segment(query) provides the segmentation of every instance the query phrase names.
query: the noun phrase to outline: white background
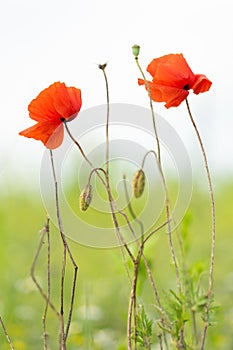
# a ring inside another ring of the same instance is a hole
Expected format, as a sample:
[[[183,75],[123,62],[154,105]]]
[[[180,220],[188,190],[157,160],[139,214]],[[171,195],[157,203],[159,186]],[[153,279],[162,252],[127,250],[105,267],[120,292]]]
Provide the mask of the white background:
[[[193,72],[205,74],[213,83],[210,91],[198,96],[191,94],[189,99],[194,116],[203,137],[212,171],[215,176],[232,174],[232,164],[233,144],[232,140],[233,118],[233,28],[231,0],[175,0],[140,0],[97,1],[91,0],[9,0],[0,2],[0,41],[1,45],[0,66],[0,104],[1,108],[0,151],[0,182],[10,181],[34,184],[38,176],[44,147],[41,142],[18,136],[18,132],[34,123],[28,116],[27,107],[30,102],[42,90],[55,81],[64,81],[67,85],[82,88],[83,110],[106,102],[103,76],[97,65],[108,61],[107,73],[109,78],[111,102],[130,103],[148,107],[148,99],[143,87],[137,86],[137,79],[140,75],[136,67],[131,51],[131,46],[138,43],[141,47],[140,60],[144,70],[153,58],[170,53],[183,53]],[[185,143],[192,159],[194,171],[198,169],[201,160],[188,117],[184,102],[180,107],[166,110],[162,104],[155,103],[155,110],[173,125]]]

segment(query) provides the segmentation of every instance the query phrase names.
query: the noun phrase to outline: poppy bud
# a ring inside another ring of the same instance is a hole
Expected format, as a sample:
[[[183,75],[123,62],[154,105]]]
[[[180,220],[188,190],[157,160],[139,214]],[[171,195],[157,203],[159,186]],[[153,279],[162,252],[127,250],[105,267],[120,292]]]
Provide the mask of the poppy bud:
[[[143,193],[145,185],[145,174],[143,170],[141,169],[140,168],[135,174],[133,178],[132,184],[133,188],[133,190],[135,198],[139,198]]]
[[[88,208],[91,202],[92,198],[92,186],[90,185],[86,185],[84,189],[82,191],[80,195],[80,199],[79,204],[81,212],[82,211],[86,211]]]
[[[133,55],[136,57],[134,58],[138,57],[140,50],[140,46],[138,45],[134,45],[132,48]]]

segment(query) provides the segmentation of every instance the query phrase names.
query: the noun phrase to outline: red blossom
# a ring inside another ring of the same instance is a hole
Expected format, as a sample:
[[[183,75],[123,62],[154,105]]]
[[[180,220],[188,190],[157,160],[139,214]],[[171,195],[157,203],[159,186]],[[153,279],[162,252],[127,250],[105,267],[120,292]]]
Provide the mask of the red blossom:
[[[192,89],[195,94],[208,91],[210,88],[212,83],[205,75],[199,74],[194,74],[190,68],[182,54],[169,54],[152,60],[152,62],[148,65],[147,70],[151,75],[153,77],[152,82],[148,82],[152,99],[156,102],[166,102],[165,107],[167,108],[179,106],[181,102],[187,98],[190,89]],[[139,79],[138,81],[139,85],[145,84],[145,80]]]
[[[29,117],[37,122],[35,125],[24,130],[19,133],[20,135],[42,141],[47,148],[54,149],[60,146],[63,140],[64,134],[64,128],[63,121],[70,121],[77,116],[82,104],[81,95],[81,90],[74,87],[67,87],[65,83],[55,82],[47,88],[42,91],[36,98],[32,100],[28,107]]]

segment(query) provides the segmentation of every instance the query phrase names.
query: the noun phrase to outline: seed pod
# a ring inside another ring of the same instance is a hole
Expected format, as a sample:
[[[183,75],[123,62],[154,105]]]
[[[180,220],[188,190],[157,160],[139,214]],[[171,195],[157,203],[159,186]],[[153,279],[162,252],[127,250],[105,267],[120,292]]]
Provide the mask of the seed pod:
[[[139,198],[143,193],[145,185],[145,174],[143,170],[141,169],[135,173],[135,174],[133,178],[132,185],[133,187],[133,191],[135,198]]]
[[[132,50],[133,54],[135,57],[136,59],[138,57],[140,50],[140,46],[138,45],[134,45],[133,47],[132,45]]]
[[[90,185],[86,185],[84,189],[82,191],[79,198],[79,202],[80,210],[82,211],[86,211],[88,208],[91,202],[92,198],[92,186]]]

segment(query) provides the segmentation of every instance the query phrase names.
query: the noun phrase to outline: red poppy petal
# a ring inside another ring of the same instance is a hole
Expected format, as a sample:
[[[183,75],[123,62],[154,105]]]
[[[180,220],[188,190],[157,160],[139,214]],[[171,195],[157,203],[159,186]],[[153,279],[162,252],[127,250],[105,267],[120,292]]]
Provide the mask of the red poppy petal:
[[[185,100],[189,93],[187,90],[175,88],[170,86],[166,86],[152,83],[149,81],[147,82],[150,88],[151,97],[153,101],[158,102],[166,102],[165,107],[167,108],[180,106],[181,102]],[[141,85],[145,84],[146,85],[144,80],[140,79],[138,79],[138,84]]]
[[[65,83],[60,84],[56,83],[56,92],[54,96],[54,105],[58,113],[64,118],[68,120],[75,118],[80,109],[82,103],[81,98],[81,92],[79,89],[72,87],[66,87]]]
[[[81,90],[74,87],[69,87],[68,90],[69,95],[73,106],[77,114],[80,111],[82,103],[81,92]]]
[[[24,130],[19,133],[19,135],[38,140],[42,141],[45,146],[50,149],[54,149],[60,146],[63,140],[64,134],[64,127],[62,123],[56,124],[58,123],[50,123],[46,121],[44,122],[40,122],[35,125]]]
[[[140,85],[144,85],[145,83],[145,81],[144,80],[139,78],[138,81],[139,86]]]
[[[194,93],[197,94],[208,91],[210,88],[212,84],[212,83],[206,76],[201,74],[197,74],[196,76],[196,80],[192,87]]]
[[[53,132],[50,136],[45,145],[48,149],[54,149],[60,146],[62,143],[64,136],[64,126],[62,123],[55,128]]]
[[[189,93],[187,90],[156,84],[152,82],[147,82],[150,88],[151,96],[152,100],[156,102],[166,102],[165,106],[166,108],[175,107],[179,106],[182,101],[186,99]],[[144,80],[140,79],[138,79],[139,86],[144,84],[146,85]]]
[[[182,89],[187,86],[189,87],[195,82],[196,78],[194,74],[191,70],[185,59],[182,54],[169,54],[156,59],[152,60],[152,62],[148,65],[147,70],[153,77],[153,81],[157,84],[168,86],[175,87]]]
[[[155,84],[151,84],[151,93],[152,99],[156,102],[166,102],[165,107],[168,108],[172,107],[176,107],[180,105],[182,101],[184,101],[187,97],[189,93],[187,90],[164,86]]]
[[[56,92],[56,88],[57,84],[61,84],[58,82],[51,85],[47,88],[42,91],[29,105],[28,107],[29,113],[30,118],[37,121],[43,121],[60,120],[61,116],[57,111],[54,105],[54,95]]]

